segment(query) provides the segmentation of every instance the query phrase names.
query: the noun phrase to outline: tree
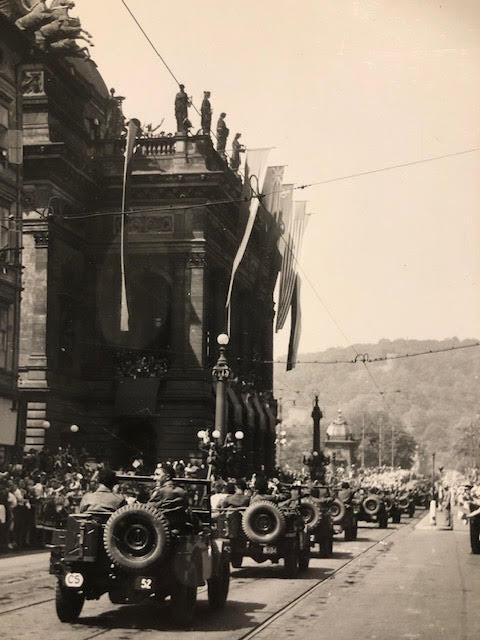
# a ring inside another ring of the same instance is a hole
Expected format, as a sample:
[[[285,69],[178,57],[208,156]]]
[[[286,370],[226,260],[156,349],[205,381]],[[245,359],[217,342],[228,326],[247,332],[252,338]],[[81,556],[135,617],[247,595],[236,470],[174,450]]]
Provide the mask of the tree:
[[[478,468],[480,461],[480,422],[478,414],[475,418],[462,417],[453,429],[453,449],[458,461],[457,466],[466,467]]]
[[[352,417],[352,423],[355,427],[356,437],[362,439],[363,427],[365,423],[364,442],[360,444],[359,456],[361,456],[361,449],[364,445],[364,452],[365,466],[372,467],[381,465],[391,465],[392,459],[392,435],[393,437],[393,465],[411,469],[414,461],[417,444],[415,439],[399,420],[382,411],[370,411]]]

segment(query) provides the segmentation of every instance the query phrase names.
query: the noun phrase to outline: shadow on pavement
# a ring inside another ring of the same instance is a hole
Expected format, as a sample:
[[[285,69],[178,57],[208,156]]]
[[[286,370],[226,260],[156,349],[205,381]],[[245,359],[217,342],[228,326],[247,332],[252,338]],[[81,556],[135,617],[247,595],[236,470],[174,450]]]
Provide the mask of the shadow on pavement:
[[[101,629],[126,629],[164,631],[174,631],[180,629],[172,623],[169,612],[168,602],[155,604],[123,606],[115,608],[96,616],[82,616],[76,624],[88,627],[93,627]],[[210,609],[207,602],[198,602],[195,617],[190,630],[199,631],[232,631],[256,626],[258,622],[255,618],[255,614],[265,608],[265,603],[228,601],[224,610],[214,611]],[[181,629],[184,633],[190,629]]]

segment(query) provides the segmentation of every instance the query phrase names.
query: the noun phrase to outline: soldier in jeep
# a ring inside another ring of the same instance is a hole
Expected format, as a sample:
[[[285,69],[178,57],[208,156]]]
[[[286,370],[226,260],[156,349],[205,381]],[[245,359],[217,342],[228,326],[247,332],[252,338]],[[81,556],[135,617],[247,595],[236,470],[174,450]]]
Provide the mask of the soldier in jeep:
[[[172,474],[166,471],[157,478],[157,485],[149,499],[148,503],[163,513],[167,519],[171,527],[175,529],[184,527],[189,519],[188,516],[188,510],[189,506],[186,491],[182,488],[174,484]]]
[[[80,503],[79,509],[81,513],[90,512],[113,512],[126,504],[125,496],[113,492],[113,488],[116,483],[116,477],[115,472],[109,469],[103,469],[99,471],[98,479],[99,485],[96,491],[84,495]]]

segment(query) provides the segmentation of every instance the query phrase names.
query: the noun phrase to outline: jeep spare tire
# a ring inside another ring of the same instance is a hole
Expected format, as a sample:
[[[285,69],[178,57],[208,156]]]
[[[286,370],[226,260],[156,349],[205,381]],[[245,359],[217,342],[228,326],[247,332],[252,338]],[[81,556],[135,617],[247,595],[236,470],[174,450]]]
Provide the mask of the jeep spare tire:
[[[266,544],[274,542],[280,538],[284,532],[286,524],[284,516],[277,506],[267,501],[259,501],[252,504],[245,510],[242,520],[242,527],[245,534],[250,541],[262,544]]]
[[[371,516],[376,516],[380,512],[381,506],[381,501],[379,497],[373,494],[368,496],[365,499],[363,503],[363,508],[366,513]]]
[[[322,516],[321,511],[319,505],[311,500],[307,499],[302,499],[300,506],[300,511],[308,532],[315,530],[318,525],[320,521]]]
[[[106,552],[115,565],[125,570],[133,572],[142,571],[157,564],[164,559],[169,547],[170,535],[168,523],[164,516],[152,506],[147,504],[134,504],[124,506],[111,515],[106,524],[104,532],[104,544]]]
[[[344,503],[337,497],[333,502],[330,508],[330,514],[332,518],[333,523],[337,524],[341,522],[344,518],[346,514],[346,508]]]

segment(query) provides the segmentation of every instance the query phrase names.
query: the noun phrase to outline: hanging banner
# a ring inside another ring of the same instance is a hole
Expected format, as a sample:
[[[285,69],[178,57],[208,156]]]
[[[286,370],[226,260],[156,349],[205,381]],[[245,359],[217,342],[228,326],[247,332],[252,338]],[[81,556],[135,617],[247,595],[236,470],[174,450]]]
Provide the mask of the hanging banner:
[[[246,156],[244,174],[244,183],[242,197],[249,198],[256,193],[257,195],[262,193],[267,166],[266,165],[269,153],[271,149],[267,148],[265,149],[258,149],[248,150]],[[244,257],[254,225],[259,205],[259,199],[255,197],[245,203],[248,210],[248,218],[245,230],[243,236],[233,263],[229,287],[227,295],[225,307],[229,310],[230,308],[232,292],[236,273]]]
[[[134,152],[137,137],[141,128],[140,121],[134,118],[129,121],[126,144],[122,196],[122,209],[120,238],[121,270],[121,296],[120,319],[120,330],[123,332],[129,332],[129,315],[126,285],[125,260],[125,246],[126,206],[127,184],[131,166],[131,162]]]
[[[267,168],[264,184],[262,192],[264,195],[262,202],[263,207],[270,213],[274,220],[278,223],[278,219],[281,211],[281,197],[283,193],[282,189],[285,170],[286,166],[272,166]]]
[[[289,371],[295,368],[297,362],[299,345],[301,334],[301,324],[302,324],[300,295],[301,295],[301,278],[297,273],[295,280],[291,303],[291,321],[289,345],[286,370]]]
[[[306,202],[301,201],[291,204],[287,212],[289,214],[285,221],[286,227],[280,239],[281,244],[283,249],[282,254],[282,266],[281,270],[278,309],[276,324],[276,331],[278,332],[283,328],[290,309],[297,271],[297,259],[300,253],[304,233],[307,219],[306,214]],[[291,215],[292,210],[293,205],[293,215]]]

